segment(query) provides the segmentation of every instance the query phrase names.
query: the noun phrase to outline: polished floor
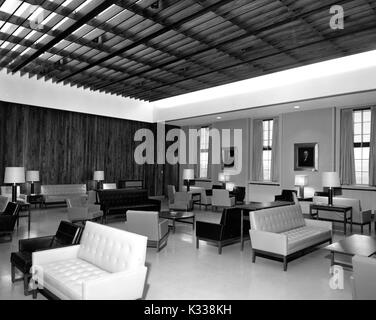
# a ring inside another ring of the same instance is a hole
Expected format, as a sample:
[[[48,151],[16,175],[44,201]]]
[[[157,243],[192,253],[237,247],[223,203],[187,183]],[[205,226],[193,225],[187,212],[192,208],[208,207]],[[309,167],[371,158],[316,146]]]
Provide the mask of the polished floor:
[[[177,299],[222,299],[226,300],[241,299],[351,299],[351,290],[349,280],[351,273],[345,270],[345,290],[332,290],[329,286],[329,269],[330,263],[327,251],[319,249],[303,257],[289,263],[288,272],[283,272],[281,263],[257,257],[256,265],[251,263],[250,245],[248,240],[244,251],[240,252],[240,243],[224,247],[222,255],[218,255],[216,247],[201,241],[198,251],[195,246],[195,239],[191,225],[177,223],[176,234],[171,233],[166,247],[158,254],[154,248],[148,248],[147,252],[148,280],[149,287],[147,292],[146,299],[164,300]],[[23,293],[23,282],[11,283],[10,268],[10,252],[18,250],[18,239],[28,238],[27,218],[21,218],[18,230],[14,232],[13,242],[9,243],[0,243],[0,299],[22,299],[31,300],[31,296],[25,297]],[[60,221],[66,218],[65,208],[52,208],[45,210],[33,210],[30,237],[54,234]],[[215,212],[205,211],[195,211],[198,220],[205,220],[214,221],[219,220],[220,214]],[[123,222],[118,220],[109,221],[110,227],[123,227]],[[335,234],[335,240],[339,239],[344,236],[339,232]],[[45,299],[40,294],[37,299]]]

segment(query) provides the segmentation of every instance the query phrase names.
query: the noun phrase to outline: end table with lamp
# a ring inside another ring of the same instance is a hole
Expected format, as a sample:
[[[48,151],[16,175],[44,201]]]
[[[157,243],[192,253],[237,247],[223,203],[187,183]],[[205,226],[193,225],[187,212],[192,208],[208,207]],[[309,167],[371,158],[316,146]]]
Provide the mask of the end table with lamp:
[[[190,181],[194,180],[194,169],[184,169],[183,172],[183,181],[186,181],[187,185],[187,190],[189,193],[190,189]]]

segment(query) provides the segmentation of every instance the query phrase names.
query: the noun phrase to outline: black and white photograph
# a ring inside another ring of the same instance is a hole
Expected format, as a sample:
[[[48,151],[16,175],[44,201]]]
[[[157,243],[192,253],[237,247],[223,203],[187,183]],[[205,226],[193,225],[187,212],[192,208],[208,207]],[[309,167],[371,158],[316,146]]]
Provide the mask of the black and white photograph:
[[[57,301],[56,308],[70,301],[121,301],[122,310],[133,310],[137,318],[196,319],[209,317],[234,319],[257,308],[249,303],[289,301],[329,301],[376,300],[376,0],[0,0],[0,301]],[[93,309],[107,310],[99,304]]]

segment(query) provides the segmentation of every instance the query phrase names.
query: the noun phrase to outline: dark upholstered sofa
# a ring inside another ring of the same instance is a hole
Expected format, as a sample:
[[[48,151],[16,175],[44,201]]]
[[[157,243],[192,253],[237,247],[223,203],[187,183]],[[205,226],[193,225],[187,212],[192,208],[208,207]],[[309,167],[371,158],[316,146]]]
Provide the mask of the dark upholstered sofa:
[[[102,211],[103,211],[104,222],[106,223],[108,215],[119,214],[126,215],[127,210],[157,211],[159,212],[161,207],[161,201],[154,199],[149,199],[148,195],[148,191],[144,189],[139,190],[135,189],[118,189],[116,190],[102,190],[98,191],[98,196]]]

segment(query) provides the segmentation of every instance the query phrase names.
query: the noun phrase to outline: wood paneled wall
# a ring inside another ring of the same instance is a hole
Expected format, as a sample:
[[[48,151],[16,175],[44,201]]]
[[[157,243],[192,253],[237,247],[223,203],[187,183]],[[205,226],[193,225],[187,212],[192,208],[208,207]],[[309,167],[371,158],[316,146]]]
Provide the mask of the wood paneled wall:
[[[134,134],[139,129],[148,128],[155,132],[157,128],[155,124],[132,121],[64,111],[16,104],[0,101],[0,182],[3,183],[4,168],[8,166],[23,166],[28,170],[39,170],[41,174],[42,184],[63,184],[86,183],[92,179],[94,170],[104,170],[106,182],[116,182],[120,179],[139,179],[143,180],[151,195],[160,195],[164,193],[164,184],[177,183],[179,166],[137,165],[134,160],[134,151],[137,145],[134,141]],[[165,171],[169,172],[168,177],[164,177]]]

